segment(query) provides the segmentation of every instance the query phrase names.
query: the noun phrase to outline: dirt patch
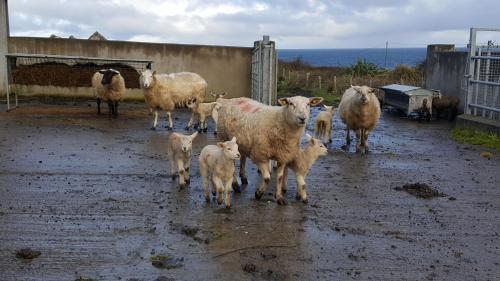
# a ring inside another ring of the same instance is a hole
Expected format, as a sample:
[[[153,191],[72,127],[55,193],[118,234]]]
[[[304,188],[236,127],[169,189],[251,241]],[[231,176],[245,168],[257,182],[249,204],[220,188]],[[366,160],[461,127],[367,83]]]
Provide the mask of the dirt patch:
[[[412,184],[406,184],[400,187],[395,187],[394,190],[401,191],[405,191],[410,194],[416,196],[417,198],[430,199],[430,198],[446,196],[446,195],[433,188],[427,184],[423,183],[414,183]]]
[[[34,259],[40,256],[41,254],[41,252],[39,251],[33,250],[29,248],[25,248],[20,250],[19,249],[16,253],[16,257],[18,258],[25,259]]]
[[[135,68],[125,64],[103,64],[87,63],[70,65],[63,63],[49,62],[26,65],[17,65],[12,67],[12,76],[15,84],[28,85],[54,86],[69,87],[91,87],[91,79],[94,73],[99,70],[105,68],[112,68],[118,70],[123,77],[127,88],[139,88],[139,74]]]
[[[150,260],[153,266],[158,268],[165,269],[170,269],[179,268],[183,266],[183,264],[184,258],[178,258],[168,255],[155,255],[157,256],[152,256],[151,255]]]
[[[255,264],[251,263],[246,263],[246,264],[242,266],[243,271],[250,273],[256,272],[257,270],[257,268]]]

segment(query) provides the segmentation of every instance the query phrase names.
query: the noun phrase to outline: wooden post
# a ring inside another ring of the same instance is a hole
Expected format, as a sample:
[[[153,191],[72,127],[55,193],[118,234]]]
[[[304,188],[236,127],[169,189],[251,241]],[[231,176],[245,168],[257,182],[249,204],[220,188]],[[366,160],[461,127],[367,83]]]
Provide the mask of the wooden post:
[[[306,75],[306,89],[309,85],[309,82],[310,72],[307,72]]]
[[[337,91],[337,79],[335,75],[334,77],[333,82],[334,86],[333,84],[334,88],[334,93],[338,92]]]
[[[350,76],[350,86],[353,85],[353,78],[354,77]]]
[[[321,90],[322,87],[321,82],[321,76],[318,76],[319,84],[319,89]]]
[[[288,73],[288,81],[291,81],[291,71],[289,68]]]

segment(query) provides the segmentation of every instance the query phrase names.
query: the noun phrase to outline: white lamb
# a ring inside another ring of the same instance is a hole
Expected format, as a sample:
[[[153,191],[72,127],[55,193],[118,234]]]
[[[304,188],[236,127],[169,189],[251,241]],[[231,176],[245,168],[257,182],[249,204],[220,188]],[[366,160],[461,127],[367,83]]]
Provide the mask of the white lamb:
[[[195,97],[187,102],[186,106],[191,109],[196,116],[198,116],[200,124],[199,132],[207,132],[207,123],[209,117],[213,118],[215,123],[215,128],[217,125],[217,121],[213,116],[213,112],[216,112],[220,108],[221,104],[217,102],[205,103],[199,103]],[[192,127],[192,122],[189,122],[186,128],[187,131]],[[214,134],[216,134],[216,128]]]
[[[179,182],[180,188],[184,188],[190,181],[190,173],[189,175],[191,157],[192,151],[192,142],[199,132],[196,132],[191,135],[185,135],[178,133],[173,132],[169,137],[168,142],[167,152],[170,157],[171,176],[174,181],[176,177],[176,164],[178,170],[179,178]]]
[[[100,114],[101,113],[100,108],[101,101],[105,101],[108,103],[109,115],[115,118],[118,116],[118,106],[119,102],[123,97],[126,91],[124,78],[122,76],[119,71],[109,68],[111,69],[103,69],[99,71],[94,73],[91,81],[95,98],[97,99],[97,113]]]
[[[287,185],[288,167],[294,172],[297,184],[297,190],[296,199],[300,200],[304,203],[308,203],[306,191],[306,185],[305,178],[313,165],[319,156],[325,156],[328,152],[326,147],[322,144],[321,140],[313,138],[308,134],[306,134],[307,144],[305,148],[300,150],[296,155],[292,162],[287,165],[287,169],[285,169],[282,180],[283,191],[287,191]]]
[[[203,102],[207,86],[207,82],[202,77],[195,73],[187,72],[164,74],[157,74],[155,70],[153,72],[149,69],[147,69],[141,73],[140,82],[145,98],[146,103],[154,114],[154,121],[151,129],[155,129],[157,125],[158,115],[158,109],[166,111],[168,116],[169,125],[166,129],[171,130],[173,126],[171,114],[175,107],[183,107],[189,99],[196,98],[199,102]],[[192,123],[194,116],[193,112],[190,122]]]
[[[255,199],[260,199],[270,181],[270,160],[278,161],[277,173],[276,200],[278,204],[282,205],[286,203],[283,196],[281,187],[283,173],[288,163],[292,161],[299,150],[301,137],[305,129],[310,113],[310,107],[321,103],[323,99],[319,97],[313,97],[309,98],[297,96],[296,97],[282,98],[278,100],[281,106],[269,106],[247,98],[240,98],[230,99],[223,103],[219,111],[217,126],[219,139],[226,140],[236,136],[241,154],[240,167],[240,176],[243,184],[247,183],[245,172],[245,163],[246,157],[250,158],[260,171],[263,178],[255,194]]]
[[[332,141],[332,119],[337,109],[332,106],[328,106],[324,105],[325,111],[320,112],[316,118],[315,123],[315,128],[316,138],[320,139],[321,140],[325,143],[327,143],[327,141],[331,143]]]
[[[365,153],[368,153],[368,135],[370,131],[374,129],[378,122],[381,114],[380,105],[379,101],[376,96],[373,89],[367,86],[352,86],[344,92],[339,105],[339,112],[341,119],[346,125],[346,144],[344,147],[346,150],[350,142],[350,130],[354,130],[356,134],[356,152],[360,152],[361,146],[364,146]]]
[[[226,208],[230,208],[231,204],[232,179],[235,170],[234,163],[236,159],[240,158],[240,154],[238,150],[238,147],[235,136],[229,141],[216,143],[218,145],[208,145],[203,148],[199,156],[200,172],[203,182],[204,195],[207,202],[210,202],[209,189],[209,178],[210,176],[213,184],[212,194],[217,193],[217,201],[219,205],[222,204],[223,197],[223,193],[225,190],[225,204]]]

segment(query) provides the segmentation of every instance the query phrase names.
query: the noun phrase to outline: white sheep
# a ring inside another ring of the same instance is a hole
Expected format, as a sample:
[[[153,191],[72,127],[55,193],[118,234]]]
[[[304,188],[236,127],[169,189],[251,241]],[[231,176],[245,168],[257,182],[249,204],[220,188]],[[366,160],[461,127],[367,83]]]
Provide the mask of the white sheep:
[[[300,150],[291,163],[287,164],[287,169],[285,169],[284,174],[282,179],[283,191],[287,191],[287,187],[288,167],[294,172],[297,184],[297,188],[296,199],[300,200],[304,203],[308,203],[306,191],[306,185],[305,178],[313,165],[319,156],[323,156],[327,155],[328,151],[326,147],[322,144],[321,140],[313,138],[308,134],[306,134],[307,144],[305,148]]]
[[[222,204],[222,199],[223,193],[225,190],[225,204],[226,208],[230,208],[231,204],[231,193],[232,189],[231,185],[235,168],[234,165],[234,161],[240,157],[236,140],[234,137],[229,141],[216,143],[218,145],[208,145],[203,148],[199,156],[200,172],[203,183],[204,195],[207,202],[210,202],[209,189],[209,177],[211,178],[213,185],[212,192],[213,194],[217,193],[217,201],[219,205]]]
[[[365,153],[368,153],[368,133],[375,128],[379,120],[381,113],[379,101],[373,91],[373,89],[367,86],[352,86],[344,92],[339,105],[339,112],[341,119],[346,125],[346,144],[343,148],[347,148],[350,143],[350,130],[354,130],[356,134],[356,152],[360,152],[361,146],[364,146]]]
[[[241,155],[240,168],[240,176],[243,185],[248,183],[245,173],[245,161],[248,156],[256,164],[263,178],[255,194],[256,199],[261,198],[270,180],[270,160],[278,161],[277,174],[276,200],[278,204],[285,204],[281,186],[285,166],[292,161],[299,150],[300,139],[305,129],[310,113],[310,106],[314,106],[322,102],[323,98],[317,97],[308,98],[297,96],[296,97],[282,98],[277,101],[283,106],[269,106],[247,98],[238,98],[230,99],[223,103],[219,110],[217,126],[220,139],[225,140],[236,137]]]
[[[192,142],[199,132],[196,132],[191,135],[184,135],[179,133],[175,133],[170,134],[168,141],[167,152],[170,157],[170,161],[171,173],[172,179],[175,180],[176,176],[176,166],[177,166],[179,177],[179,182],[180,188],[184,188],[190,181],[190,165],[192,150]]]
[[[213,116],[213,112],[217,112],[218,108],[220,108],[221,104],[217,102],[205,103],[199,103],[195,97],[187,102],[186,106],[192,110],[194,114],[198,117],[200,123],[199,132],[207,132],[207,123],[209,117],[213,118],[215,123],[215,127],[216,127],[217,121]],[[185,129],[189,130],[191,128],[192,124],[190,121]],[[214,133],[216,134],[216,128]]]
[[[325,111],[320,112],[317,116],[315,122],[315,128],[316,138],[320,139],[321,140],[325,143],[327,143],[327,141],[331,143],[332,141],[332,119],[337,109],[332,106],[328,106],[324,105]]]
[[[168,116],[169,126],[167,126],[167,130],[172,130],[173,126],[171,114],[175,107],[181,107],[185,106],[187,101],[192,98],[196,98],[200,103],[204,99],[207,83],[202,77],[195,73],[187,72],[164,74],[157,74],[156,71],[152,71],[147,69],[141,73],[140,80],[140,84],[143,90],[146,103],[154,114],[154,121],[151,129],[155,129],[157,125],[158,113],[158,109],[166,111]],[[190,122],[192,123],[194,116],[194,112],[191,117]]]
[[[97,113],[100,114],[101,113],[100,108],[101,101],[105,101],[108,103],[109,115],[115,118],[118,116],[118,106],[119,102],[123,97],[126,91],[124,78],[122,76],[119,71],[109,68],[111,69],[103,69],[99,71],[94,73],[91,81],[95,98],[97,99]]]

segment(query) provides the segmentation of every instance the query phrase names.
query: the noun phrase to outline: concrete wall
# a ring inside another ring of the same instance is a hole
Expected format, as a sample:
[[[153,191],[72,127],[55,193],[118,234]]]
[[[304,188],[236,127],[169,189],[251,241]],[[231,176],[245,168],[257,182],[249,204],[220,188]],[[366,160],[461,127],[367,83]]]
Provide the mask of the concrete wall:
[[[227,92],[229,97],[250,96],[251,65],[252,47],[203,46],[195,45],[165,44],[118,41],[97,41],[77,39],[57,39],[26,37],[10,37],[8,43],[8,53],[21,53],[44,54],[127,59],[149,59],[154,61],[152,69],[162,72],[175,72],[188,71],[198,73],[208,81],[208,90],[219,92]],[[18,93],[25,94],[48,93],[52,89],[41,87],[23,87]],[[58,94],[67,95],[73,94],[75,89],[67,88],[67,94],[63,88],[57,90]],[[91,88],[86,91],[78,88],[78,95],[91,96]]]
[[[7,82],[7,75],[6,60],[5,55],[8,50],[8,40],[9,32],[8,19],[8,15],[7,0],[0,0],[0,96],[4,96],[6,92]]]
[[[454,45],[429,45],[427,48],[425,75],[425,88],[440,90],[443,95],[450,96],[454,96],[460,98],[460,112],[464,112],[464,105],[466,97],[465,76],[467,69],[467,65],[468,53],[463,51],[455,51]]]

